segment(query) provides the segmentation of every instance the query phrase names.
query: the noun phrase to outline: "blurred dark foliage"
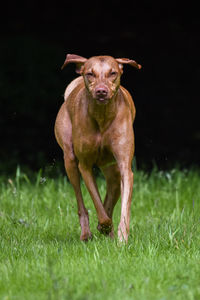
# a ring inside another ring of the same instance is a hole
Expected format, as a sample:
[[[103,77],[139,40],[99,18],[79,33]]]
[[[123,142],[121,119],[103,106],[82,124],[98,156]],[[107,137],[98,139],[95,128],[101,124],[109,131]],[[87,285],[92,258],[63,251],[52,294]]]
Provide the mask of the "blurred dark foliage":
[[[161,167],[169,167],[178,162],[182,166],[198,165],[200,161],[200,147],[199,88],[200,67],[199,50],[200,39],[199,32],[199,17],[195,8],[176,4],[142,3],[137,4],[133,2],[127,4],[123,1],[111,1],[106,3],[98,1],[93,6],[88,2],[57,4],[50,2],[29,1],[21,6],[16,2],[11,6],[8,3],[1,21],[0,67],[0,171],[13,171],[18,163],[36,169],[47,166],[53,167],[62,163],[62,153],[54,138],[54,122],[59,108],[63,101],[63,95],[66,85],[76,76],[74,66],[70,65],[62,72],[60,68],[67,53],[74,53],[88,57],[101,54],[107,54],[116,57],[126,57],[134,59],[143,65],[141,72],[126,66],[122,78],[122,83],[133,95],[137,111],[135,125],[137,166],[142,167],[151,167],[154,162]]]

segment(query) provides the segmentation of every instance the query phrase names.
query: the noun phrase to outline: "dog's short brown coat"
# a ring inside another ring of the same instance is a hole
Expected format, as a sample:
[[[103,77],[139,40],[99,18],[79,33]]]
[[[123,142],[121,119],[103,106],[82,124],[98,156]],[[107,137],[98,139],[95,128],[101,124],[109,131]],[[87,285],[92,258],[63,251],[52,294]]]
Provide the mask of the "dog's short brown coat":
[[[118,236],[121,241],[127,241],[129,232],[131,197],[132,199],[133,176],[131,165],[134,153],[134,139],[133,124],[135,116],[135,107],[131,96],[127,90],[120,85],[120,78],[123,71],[123,65],[128,64],[139,69],[142,67],[133,60],[123,58],[119,59],[115,59],[110,56],[97,56],[87,59],[81,56],[68,54],[64,63],[63,68],[69,63],[76,63],[76,70],[81,76],[72,81],[66,89],[65,94],[65,100],[58,113],[55,125],[55,133],[57,141],[63,150],[65,167],[70,181],[73,186],[77,200],[79,217],[81,228],[80,240],[88,240],[92,235],[89,226],[89,222],[88,213],[84,205],[80,184],[80,173],[81,173],[95,206],[99,223],[97,228],[100,232],[108,234],[113,238],[114,232],[112,221],[112,216],[114,207],[121,193],[121,217],[118,229]],[[107,192],[103,205],[102,203],[95,179],[92,171],[95,164],[102,170],[105,177],[107,185]]]

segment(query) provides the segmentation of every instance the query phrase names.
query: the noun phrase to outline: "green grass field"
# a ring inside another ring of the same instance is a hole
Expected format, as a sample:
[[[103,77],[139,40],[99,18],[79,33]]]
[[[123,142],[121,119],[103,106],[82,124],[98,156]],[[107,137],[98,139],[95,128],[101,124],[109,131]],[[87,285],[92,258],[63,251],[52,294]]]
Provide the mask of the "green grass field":
[[[132,210],[130,238],[127,245],[120,245],[116,239],[112,241],[96,231],[97,219],[92,202],[84,185],[82,187],[86,205],[89,210],[91,229],[94,235],[93,240],[86,243],[79,241],[80,230],[75,197],[72,188],[65,177],[59,176],[56,180],[39,174],[27,176],[18,168],[15,178],[0,178],[0,298],[5,300],[14,299],[77,299],[81,300],[94,299],[105,300],[110,299],[157,300],[191,299],[200,300],[200,172],[196,170],[182,171],[174,169],[168,172],[162,172],[155,170],[150,174],[139,171],[135,171],[135,178]],[[114,224],[116,230],[120,215],[120,200],[116,207],[114,215]],[[105,181],[99,177],[98,182],[102,198],[105,194]]]

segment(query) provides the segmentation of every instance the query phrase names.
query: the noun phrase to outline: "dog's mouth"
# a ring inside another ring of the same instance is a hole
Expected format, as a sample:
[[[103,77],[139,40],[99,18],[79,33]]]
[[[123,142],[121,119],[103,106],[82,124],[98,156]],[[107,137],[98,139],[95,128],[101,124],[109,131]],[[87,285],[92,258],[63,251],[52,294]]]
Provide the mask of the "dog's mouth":
[[[98,101],[103,102],[107,100],[108,100],[108,98],[103,96],[97,96],[96,98]]]
[[[101,104],[105,104],[108,103],[109,99],[106,97],[96,97],[97,103]]]

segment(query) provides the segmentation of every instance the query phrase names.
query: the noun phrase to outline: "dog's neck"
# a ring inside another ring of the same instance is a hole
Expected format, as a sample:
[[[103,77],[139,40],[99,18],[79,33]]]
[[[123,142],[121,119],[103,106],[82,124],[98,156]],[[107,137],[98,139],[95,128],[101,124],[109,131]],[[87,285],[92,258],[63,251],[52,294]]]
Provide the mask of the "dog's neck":
[[[89,99],[88,106],[88,111],[90,116],[96,123],[100,131],[100,132],[104,132],[109,126],[115,117],[117,112],[117,105],[116,101],[118,96],[119,90],[118,90],[116,94],[113,96],[114,97],[107,102],[109,103],[103,104],[99,104],[95,98],[94,100],[90,94],[88,98]]]

